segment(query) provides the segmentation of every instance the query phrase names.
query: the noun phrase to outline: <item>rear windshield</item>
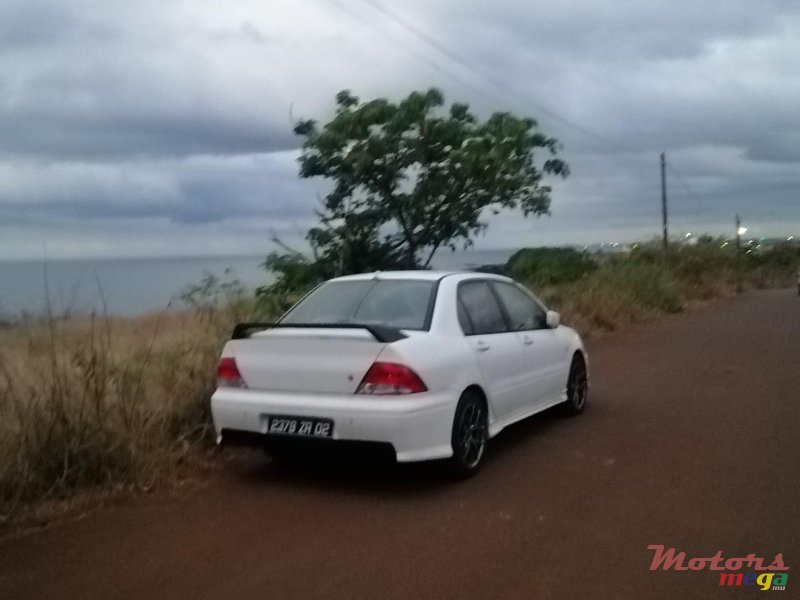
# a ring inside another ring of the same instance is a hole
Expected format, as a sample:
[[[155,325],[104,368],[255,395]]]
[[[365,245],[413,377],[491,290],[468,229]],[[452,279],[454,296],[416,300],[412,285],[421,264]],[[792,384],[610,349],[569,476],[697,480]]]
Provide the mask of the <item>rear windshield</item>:
[[[425,330],[429,327],[428,318],[432,306],[435,282],[420,280],[358,280],[326,282],[293,307],[280,322],[289,324],[330,323],[352,323],[370,325],[382,325],[400,329]]]

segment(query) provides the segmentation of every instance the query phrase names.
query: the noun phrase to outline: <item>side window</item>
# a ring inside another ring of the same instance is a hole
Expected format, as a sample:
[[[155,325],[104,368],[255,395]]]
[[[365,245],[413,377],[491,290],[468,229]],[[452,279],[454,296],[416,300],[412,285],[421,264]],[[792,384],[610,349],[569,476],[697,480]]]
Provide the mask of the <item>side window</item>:
[[[464,305],[464,304],[459,296],[457,303],[457,313],[459,322],[462,329],[465,335],[471,335],[474,333],[474,329],[472,323]]]
[[[511,329],[516,331],[540,329],[546,328],[546,312],[524,292],[514,285],[503,282],[491,282],[499,297],[509,318]]]
[[[459,316],[465,334],[487,334],[507,331],[506,323],[501,310],[494,295],[486,282],[482,281],[464,282],[458,287],[458,304],[463,307],[463,314]],[[465,321],[469,327],[465,327]],[[461,314],[462,309],[458,309]]]

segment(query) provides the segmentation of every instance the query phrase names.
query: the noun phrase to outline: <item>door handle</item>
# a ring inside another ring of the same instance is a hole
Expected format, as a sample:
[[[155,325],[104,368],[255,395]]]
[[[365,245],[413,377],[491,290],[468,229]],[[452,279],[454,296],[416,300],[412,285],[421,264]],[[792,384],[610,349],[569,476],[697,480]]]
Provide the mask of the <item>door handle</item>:
[[[476,350],[480,352],[484,352],[489,350],[490,346],[482,342],[478,342],[476,345]]]

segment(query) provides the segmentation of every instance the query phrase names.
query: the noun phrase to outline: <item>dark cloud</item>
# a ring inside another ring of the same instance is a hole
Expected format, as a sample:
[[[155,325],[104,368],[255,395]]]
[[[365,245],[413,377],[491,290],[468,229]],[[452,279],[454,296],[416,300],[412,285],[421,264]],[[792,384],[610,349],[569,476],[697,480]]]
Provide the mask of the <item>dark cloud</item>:
[[[68,4],[64,3],[60,4],[53,2],[5,2],[0,7],[0,48],[10,51],[24,51],[33,49],[39,46],[46,46],[55,44],[68,38],[71,31],[75,30],[78,22]]]
[[[0,155],[42,157],[67,160],[88,159],[107,160],[111,155],[119,158],[160,156],[167,157],[207,154],[232,155],[283,151],[298,148],[298,142],[287,126],[236,119],[235,116],[194,114],[166,108],[149,112],[134,109],[128,114],[113,108],[103,115],[74,112],[67,115],[54,111],[22,109],[12,114],[0,115],[0,128],[4,133],[0,138]]]
[[[277,223],[307,217],[316,202],[316,186],[294,177],[295,153],[262,155],[247,155],[230,158],[206,156],[170,161],[153,160],[119,163],[19,163],[8,169],[6,178],[0,180],[0,193],[6,200],[0,203],[0,223],[10,226],[35,223],[37,219],[67,223],[83,220],[132,219],[159,219],[183,224],[220,222],[240,218],[272,219]]]
[[[7,256],[23,255],[34,247],[27,240],[59,240],[63,251],[71,254],[107,252],[115,235],[147,240],[127,247],[168,253],[172,237],[184,249],[204,246],[190,232],[214,232],[219,248],[261,244],[271,228],[299,241],[324,183],[298,180],[295,161],[298,141],[292,133],[291,119],[330,117],[334,93],[348,87],[362,98],[403,95],[435,84],[446,92],[448,101],[465,100],[484,116],[493,110],[508,110],[536,117],[545,132],[561,139],[573,176],[555,184],[552,218],[525,220],[502,214],[480,242],[483,246],[591,241],[648,235],[660,226],[658,154],[666,150],[670,164],[669,187],[675,228],[728,231],[733,213],[744,212],[753,228],[780,234],[800,229],[800,120],[800,6],[781,0],[676,3],[668,0],[587,2],[583,1],[490,3],[484,0],[392,3],[376,0],[382,12],[362,0],[312,0],[301,8],[289,1],[236,0],[223,6],[209,0],[186,4],[170,0],[86,5],[65,0],[5,0],[0,9],[0,251]]]

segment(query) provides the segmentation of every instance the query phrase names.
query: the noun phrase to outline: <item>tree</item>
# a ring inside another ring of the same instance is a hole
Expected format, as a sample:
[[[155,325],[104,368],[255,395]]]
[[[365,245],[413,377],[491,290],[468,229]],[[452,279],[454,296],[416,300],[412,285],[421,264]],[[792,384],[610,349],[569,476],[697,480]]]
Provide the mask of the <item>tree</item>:
[[[551,187],[543,182],[544,175],[568,176],[567,164],[557,156],[558,141],[539,132],[536,121],[499,111],[481,123],[465,104],[455,103],[444,112],[444,98],[437,89],[413,93],[397,104],[381,99],[362,102],[347,90],[337,94],[335,118],[320,128],[315,120],[300,121],[294,132],[305,139],[299,161],[301,178],[324,177],[333,185],[318,212],[320,225],[310,230],[307,236],[324,271],[332,268],[339,273],[402,267],[427,269],[437,249],[471,245],[475,236],[487,228],[483,217],[488,210],[495,214],[504,209],[521,209],[524,215],[549,215]],[[548,157],[539,165],[534,161],[536,149],[543,149]]]

